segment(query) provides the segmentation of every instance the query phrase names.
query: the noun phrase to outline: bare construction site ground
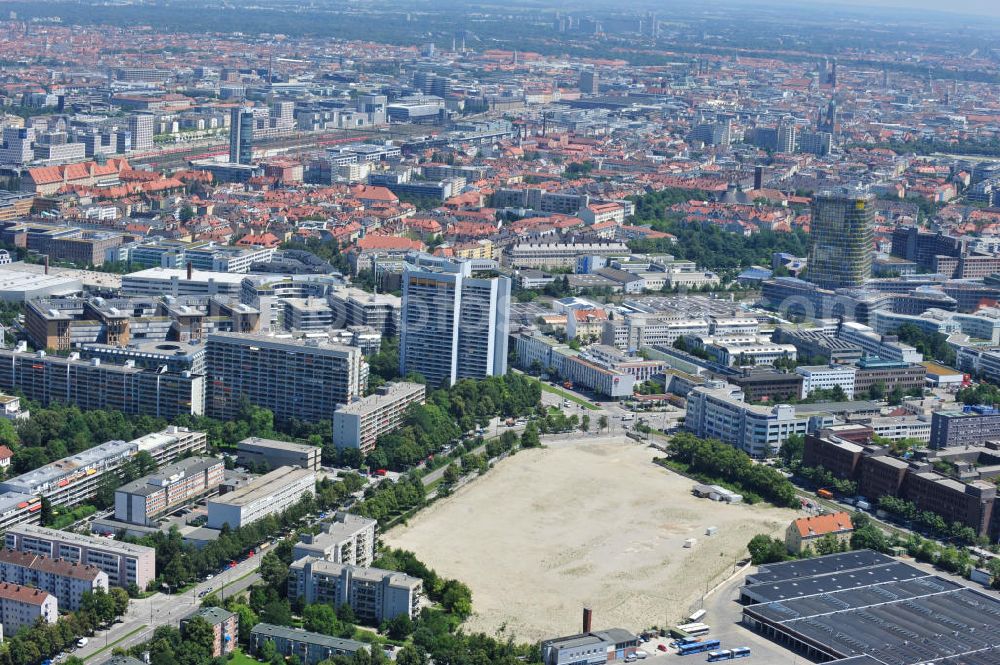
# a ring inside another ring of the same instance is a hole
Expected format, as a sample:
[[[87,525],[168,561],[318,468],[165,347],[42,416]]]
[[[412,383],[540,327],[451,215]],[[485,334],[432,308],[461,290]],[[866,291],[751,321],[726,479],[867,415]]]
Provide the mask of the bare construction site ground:
[[[757,533],[781,535],[797,511],[762,506],[727,505],[692,496],[692,481],[650,463],[660,452],[624,439],[588,443],[586,437],[576,442],[552,443],[546,448],[520,452],[442,501],[419,513],[408,525],[397,527],[382,536],[389,545],[412,550],[440,574],[466,582],[472,588],[475,613],[465,628],[493,634],[503,626],[520,640],[533,640],[579,632],[581,608],[586,604],[594,609],[594,628],[620,627],[636,631],[652,625],[674,624],[697,608],[703,593],[733,573],[735,559],[744,557],[746,543]],[[693,548],[683,548],[687,538],[698,539]],[[716,535],[706,537],[706,527],[718,527]]]

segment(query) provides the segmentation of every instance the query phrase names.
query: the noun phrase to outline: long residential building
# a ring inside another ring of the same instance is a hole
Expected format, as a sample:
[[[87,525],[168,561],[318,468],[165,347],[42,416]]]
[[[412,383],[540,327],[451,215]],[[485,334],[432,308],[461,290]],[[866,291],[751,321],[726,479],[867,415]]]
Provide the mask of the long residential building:
[[[259,623],[251,629],[249,642],[252,653],[259,655],[265,643],[270,642],[274,644],[277,652],[286,658],[296,656],[302,665],[317,665],[322,661],[330,660],[335,656],[343,656],[352,657],[357,651],[370,650],[371,646],[364,642],[333,637],[300,629],[264,623]]]
[[[507,265],[513,268],[571,268],[575,266],[578,258],[582,256],[627,256],[632,252],[624,242],[522,242],[509,247],[504,258]]]
[[[277,469],[254,480],[249,484],[235,491],[207,500],[207,527],[221,529],[225,524],[234,529],[247,525],[268,515],[282,512],[300,500],[305,493],[315,491],[316,473],[311,469],[294,468],[285,466]]]
[[[45,623],[54,624],[58,619],[58,601],[55,596],[41,589],[9,583],[0,583],[0,622],[6,635],[15,635],[22,627],[32,627],[40,620]]]
[[[109,585],[124,587],[135,584],[142,590],[156,577],[156,553],[154,548],[105,538],[89,536],[33,525],[22,524],[10,528],[5,535],[5,546],[11,550],[36,554],[52,558],[59,558],[82,565],[91,565],[106,573]]]
[[[220,486],[224,478],[225,466],[221,459],[209,457],[190,457],[161,468],[157,472],[121,486],[115,492],[114,520],[141,525],[151,525],[154,519],[170,509],[204,495]]]
[[[794,407],[787,405],[765,407],[745,404],[743,393],[738,387],[718,381],[708,381],[705,386],[696,387],[688,393],[685,426],[698,437],[716,439],[739,448],[750,456],[759,458],[771,456],[777,453],[781,445],[792,435],[805,435],[809,418],[797,416]]]
[[[298,560],[304,557],[312,557],[362,567],[370,567],[374,561],[377,524],[376,520],[345,512],[338,512],[331,521],[322,524],[320,532],[316,534],[305,533],[300,534],[299,541],[293,546],[293,560]]]
[[[367,385],[368,367],[359,348],[323,343],[313,340],[300,341],[261,336],[220,333],[208,336],[207,351],[208,382],[207,414],[223,420],[233,420],[239,413],[244,401],[270,409],[278,420],[285,421],[294,419],[309,422],[331,420],[338,404],[347,404],[363,394]]]
[[[349,605],[360,620],[377,624],[402,615],[412,618],[416,616],[422,589],[421,579],[395,571],[361,567],[308,557],[293,562],[289,568],[289,596],[293,598],[303,598],[306,604],[324,603],[336,606]]]
[[[45,591],[56,597],[59,609],[71,611],[79,609],[84,593],[92,593],[100,589],[107,591],[109,587],[108,574],[93,565],[85,564],[59,559],[55,559],[29,552],[16,551],[4,548],[0,550],[0,582],[31,587]]]
[[[104,474],[113,473],[140,452],[147,452],[160,464],[171,462],[186,454],[204,453],[207,442],[206,434],[172,426],[163,431],[146,435],[132,441],[110,441],[25,473],[0,482],[0,491],[33,497],[38,496],[46,497],[53,505],[71,507],[89,500],[96,494]]]
[[[422,404],[425,399],[426,387],[422,384],[407,382],[395,382],[382,387],[374,394],[338,408],[333,414],[333,441],[336,447],[358,449],[364,456],[375,450],[377,438],[397,429],[401,426],[406,412],[411,404]]]
[[[22,392],[25,397],[44,404],[57,403],[77,406],[83,410],[98,409],[116,410],[131,415],[147,415],[159,418],[173,419],[181,415],[204,415],[205,378],[189,371],[175,372],[163,372],[137,367],[131,361],[123,365],[107,364],[96,358],[84,361],[77,352],[65,357],[47,355],[45,351],[29,352],[23,343],[14,349],[0,349],[0,390]]]

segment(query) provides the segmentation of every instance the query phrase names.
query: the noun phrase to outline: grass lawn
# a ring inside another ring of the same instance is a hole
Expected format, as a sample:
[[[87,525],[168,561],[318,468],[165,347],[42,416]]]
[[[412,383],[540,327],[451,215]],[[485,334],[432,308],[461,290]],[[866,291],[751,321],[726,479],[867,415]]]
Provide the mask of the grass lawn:
[[[574,402],[587,409],[596,411],[600,409],[588,401],[564,390],[543,382],[539,381],[542,390],[559,396],[570,401]]]
[[[227,662],[233,665],[255,665],[261,662],[243,653],[241,649],[238,649],[233,652],[233,656]]]

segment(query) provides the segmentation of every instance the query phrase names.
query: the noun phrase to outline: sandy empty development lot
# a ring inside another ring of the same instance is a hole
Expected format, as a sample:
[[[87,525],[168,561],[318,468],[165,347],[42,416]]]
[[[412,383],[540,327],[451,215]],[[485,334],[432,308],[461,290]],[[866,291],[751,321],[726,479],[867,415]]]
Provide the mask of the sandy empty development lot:
[[[443,575],[463,580],[472,587],[475,612],[466,628],[492,633],[503,625],[519,639],[531,640],[578,632],[582,605],[594,608],[594,628],[619,627],[635,630],[685,617],[704,592],[733,571],[735,557],[744,555],[746,543],[757,533],[781,534],[796,511],[758,506],[729,506],[691,496],[691,481],[650,463],[658,452],[623,439],[596,443],[561,443],[542,449],[520,452],[454,494],[418,514],[411,522],[382,536],[390,546],[408,548]],[[698,539],[692,550],[682,547],[686,538]],[[718,526],[717,535],[705,537],[705,528]]]

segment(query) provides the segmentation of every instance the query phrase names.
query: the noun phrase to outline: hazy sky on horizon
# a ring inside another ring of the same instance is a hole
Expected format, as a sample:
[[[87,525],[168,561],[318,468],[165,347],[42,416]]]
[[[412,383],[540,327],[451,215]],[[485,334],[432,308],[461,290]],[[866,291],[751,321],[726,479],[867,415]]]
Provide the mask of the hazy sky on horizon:
[[[903,11],[912,10],[923,10],[947,13],[957,15],[980,15],[1000,18],[1000,0],[964,0],[954,5],[938,0],[824,0],[824,6],[834,10],[836,6],[896,9]],[[804,6],[817,6],[815,0],[805,0]],[[751,3],[759,0],[743,0]]]

